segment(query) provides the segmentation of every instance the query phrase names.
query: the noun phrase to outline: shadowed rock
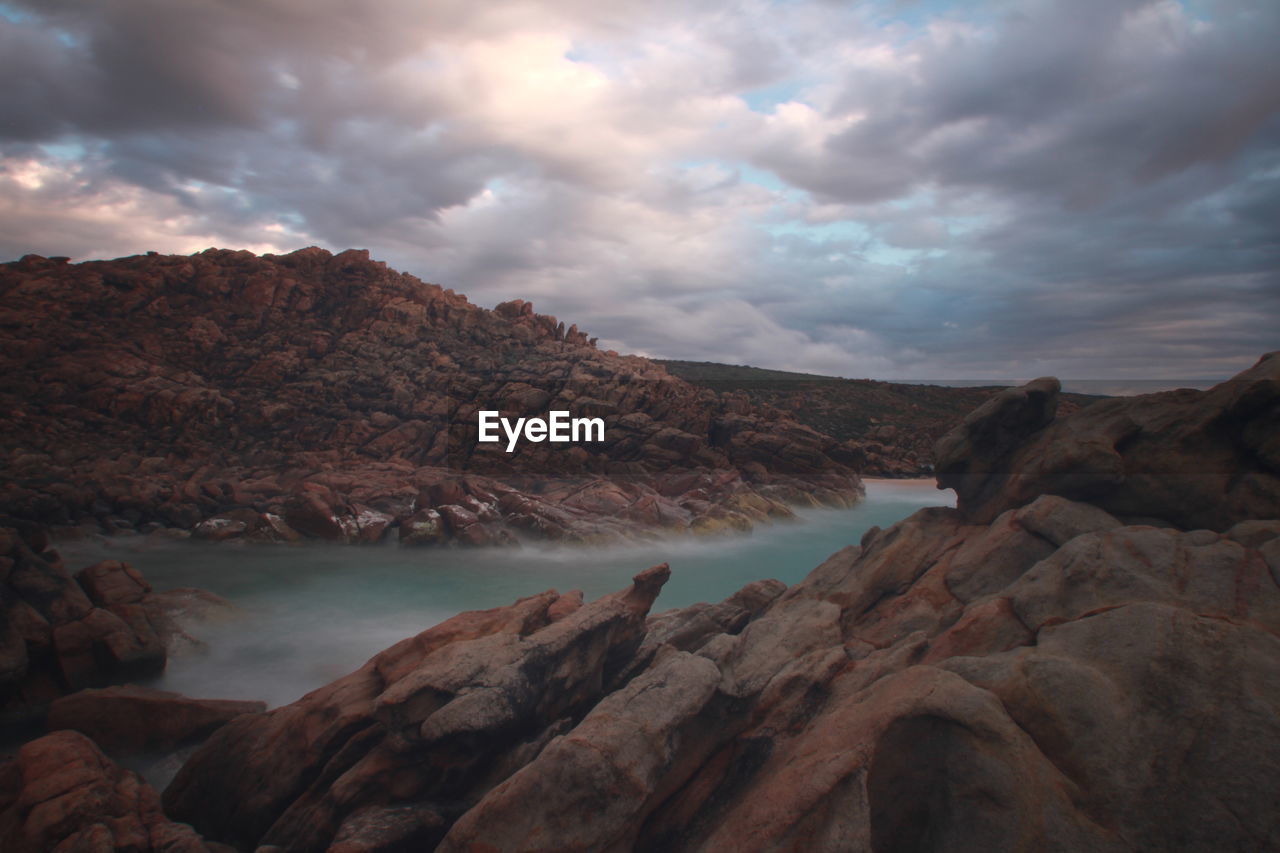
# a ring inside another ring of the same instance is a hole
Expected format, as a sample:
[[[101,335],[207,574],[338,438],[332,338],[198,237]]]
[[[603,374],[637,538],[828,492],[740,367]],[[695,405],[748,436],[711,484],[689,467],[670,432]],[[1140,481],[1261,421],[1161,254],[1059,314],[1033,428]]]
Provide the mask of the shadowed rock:
[[[158,794],[134,772],[122,769],[106,758],[88,738],[77,732],[66,731],[47,735],[24,746],[14,758],[0,759],[0,848],[13,853],[47,853],[51,851],[130,851],[148,853],[232,853],[225,845],[205,843],[189,826],[168,821],[162,813]]]
[[[1204,528],[1223,531],[1240,521],[1280,516],[1280,353],[1269,353],[1250,369],[1206,392],[1185,390],[1101,401],[1059,420],[1053,420],[1056,380],[1037,380],[1022,388],[1006,390],[978,409],[937,444],[939,486],[956,489],[960,508],[972,521],[986,523],[1003,511],[1023,505],[1046,493],[1089,502],[1121,518],[1156,519],[1186,529]]]
[[[266,711],[265,702],[194,699],[179,694],[131,685],[85,690],[59,698],[52,703],[46,723],[48,730],[76,730],[88,736],[103,749],[114,754],[166,752],[204,738],[221,726],[242,715]]]

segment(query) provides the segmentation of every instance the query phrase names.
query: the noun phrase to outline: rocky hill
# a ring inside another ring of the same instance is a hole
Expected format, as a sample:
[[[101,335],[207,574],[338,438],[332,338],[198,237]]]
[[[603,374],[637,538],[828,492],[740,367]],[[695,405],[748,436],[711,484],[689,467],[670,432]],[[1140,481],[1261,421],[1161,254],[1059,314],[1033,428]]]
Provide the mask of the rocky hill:
[[[1217,389],[1122,399],[1062,416],[1054,379],[998,393],[939,442],[941,478],[960,492],[958,509],[929,508],[836,553],[797,585],[757,581],[719,604],[648,614],[670,570],[662,564],[639,574],[629,588],[584,605],[579,595],[549,591],[494,610],[461,614],[379,654],[357,671],[284,708],[236,716],[193,753],[157,805],[154,791],[109,761],[85,736],[63,731],[33,741],[0,769],[0,842],[17,851],[59,849],[361,851],[1063,851],[1270,851],[1280,843],[1280,450],[1280,352]]]
[[[190,256],[140,256],[76,264],[31,255],[0,269],[0,513],[45,523],[144,532],[161,526],[196,530],[198,536],[286,541],[302,536],[369,542],[394,534],[406,543],[501,542],[520,535],[585,541],[647,529],[739,530],[766,518],[789,515],[791,503],[846,503],[858,498],[859,448],[753,406],[741,395],[720,396],[672,376],[649,360],[600,351],[586,334],[517,300],[485,311],[462,296],[390,269],[355,249],[336,255],[314,248],[278,256],[215,249]],[[543,416],[554,408],[605,421],[605,442],[564,445],[525,442],[509,454],[501,444],[477,444],[477,411],[499,410],[506,416]]]
[[[842,378],[706,362],[658,360],[671,374],[722,394],[747,397],[754,406],[776,411],[779,417],[793,419],[827,435],[854,443],[863,454],[862,473],[867,476],[916,477],[932,474],[934,465],[933,444],[966,415],[1001,390],[1000,386],[962,387]],[[1064,414],[1099,400],[1097,396],[1063,393],[1058,400]]]

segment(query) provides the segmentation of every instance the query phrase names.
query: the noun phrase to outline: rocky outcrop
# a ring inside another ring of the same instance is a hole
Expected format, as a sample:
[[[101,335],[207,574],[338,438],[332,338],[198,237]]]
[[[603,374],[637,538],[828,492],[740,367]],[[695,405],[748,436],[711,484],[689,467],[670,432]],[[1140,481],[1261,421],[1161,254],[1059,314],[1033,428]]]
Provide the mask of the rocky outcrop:
[[[279,256],[212,250],[189,256],[141,256],[71,265],[33,256],[0,267],[0,408],[0,512],[53,524],[85,524],[116,534],[179,527],[202,539],[292,542],[304,537],[363,544],[392,537],[408,544],[492,544],[528,537],[595,542],[646,530],[738,530],[768,518],[788,516],[791,502],[844,505],[857,499],[856,448],[798,423],[755,410],[745,397],[722,397],[673,377],[652,361],[600,351],[586,335],[518,300],[486,311],[457,294],[392,270],[354,249],[337,255],[313,248]],[[569,444],[522,442],[509,454],[503,444],[478,444],[477,412],[497,409],[506,417],[544,416],[552,409],[604,419],[604,442]]]
[[[241,717],[218,731],[184,766],[164,794],[167,811],[241,848],[271,843],[290,850],[369,849],[370,844],[420,847],[437,841],[463,808],[539,752],[557,734],[568,730],[614,686],[621,668],[632,658],[644,635],[645,615],[670,573],[663,564],[638,575],[629,589],[582,607],[580,595],[565,598],[551,592],[525,599],[510,607],[457,616],[378,655],[357,672],[265,716]]]
[[[972,496],[1025,494],[1003,488],[971,492],[962,509],[929,508],[834,555],[797,586],[756,583],[724,603],[644,617],[666,570],[642,574],[631,589],[583,606],[547,593],[492,612],[464,614],[381,654],[359,671],[281,710],[228,723],[191,759],[164,797],[171,814],[211,837],[249,849],[261,843],[287,850],[384,851],[407,849],[536,851],[995,850],[1025,851],[1270,850],[1280,847],[1275,801],[1280,792],[1280,523],[1270,502],[1240,502],[1231,489],[1270,476],[1258,421],[1280,401],[1280,390],[1256,368],[1225,389],[1135,401],[1127,411],[1145,427],[1115,451],[1123,461],[1156,451],[1147,433],[1182,436],[1175,449],[1233,447],[1233,477],[1224,491],[1202,491],[1201,518],[1233,521],[1219,530],[1136,524],[1111,509],[1138,507],[1143,487],[1166,520],[1177,505],[1148,478],[1127,479],[1092,503],[1048,491],[984,519]],[[1004,477],[999,459],[1055,458],[1044,437],[1056,433],[1065,443],[1094,434],[1087,421],[1060,431],[1052,417],[1053,382],[1038,381],[974,416],[949,454],[954,465],[971,446],[973,484]]]
[[[939,486],[955,488],[961,510],[974,520],[987,522],[1005,510],[1027,504],[1040,494],[1055,494],[1092,503],[1124,518],[1151,520],[1187,529],[1200,528],[1223,531],[1237,522],[1251,518],[1280,516],[1280,353],[1270,353],[1249,370],[1206,392],[1186,390],[1102,401],[1067,417],[1054,418],[1058,388],[1056,380],[1042,380],[997,394],[939,442],[937,449]]]
[[[196,620],[193,611],[206,615],[231,609],[226,602],[204,591],[183,589],[158,594],[131,565],[117,561],[103,561],[71,575],[41,526],[20,520],[0,519],[0,728],[22,724],[41,715],[50,701],[68,692],[156,675],[163,670],[169,653],[180,653],[202,645],[182,627]]]
[[[47,853],[51,851],[130,851],[134,853],[233,853],[221,844],[207,844],[188,826],[166,820],[156,791],[134,772],[122,769],[106,758],[88,738],[76,732],[58,732],[28,743],[13,757],[0,757],[0,848],[13,853]]]

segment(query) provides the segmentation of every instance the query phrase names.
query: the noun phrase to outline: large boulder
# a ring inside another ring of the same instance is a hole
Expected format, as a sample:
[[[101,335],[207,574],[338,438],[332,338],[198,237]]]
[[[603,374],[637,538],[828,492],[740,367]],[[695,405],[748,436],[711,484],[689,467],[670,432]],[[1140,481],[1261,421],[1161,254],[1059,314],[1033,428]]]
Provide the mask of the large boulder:
[[[1100,401],[1055,421],[1056,380],[1041,380],[996,395],[938,442],[936,449],[939,487],[956,489],[960,509],[974,522],[988,523],[1005,510],[1021,506],[1046,493],[1091,503],[1123,519],[1154,519],[1186,529],[1204,528],[1223,531],[1240,521],[1278,517],[1280,505],[1280,351],[1266,355],[1250,369],[1206,392],[1184,390]]]
[[[88,738],[78,732],[66,731],[51,734],[24,745],[13,758],[0,758],[0,848],[11,853],[47,853],[51,851],[129,851],[133,853],[232,853],[223,845],[206,843],[188,826],[166,820],[156,791],[135,773],[113,764]]]
[[[199,648],[203,645],[186,631],[188,626],[235,612],[229,603],[215,595],[191,588],[156,593],[137,569],[117,560],[102,561],[72,574],[38,527],[17,522],[15,527],[0,527],[0,725],[23,725],[39,719],[50,701],[69,692],[155,676],[163,670],[170,654]]]
[[[0,563],[5,569],[0,575],[0,723],[17,721],[37,714],[46,702],[68,691],[158,674],[166,663],[165,645],[147,612],[146,602],[151,589],[135,570],[114,560],[87,568],[73,577],[54,549],[33,550],[31,536],[23,537],[16,528],[0,529]]]

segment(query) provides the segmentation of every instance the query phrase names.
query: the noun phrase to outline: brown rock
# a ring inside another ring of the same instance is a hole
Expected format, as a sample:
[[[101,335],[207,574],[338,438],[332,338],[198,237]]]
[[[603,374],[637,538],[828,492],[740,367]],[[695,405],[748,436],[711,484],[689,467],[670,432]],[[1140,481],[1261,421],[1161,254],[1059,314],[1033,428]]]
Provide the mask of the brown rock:
[[[356,251],[329,257],[305,250],[276,257],[210,250],[193,256],[150,256],[54,266],[0,265],[8,323],[0,336],[0,408],[22,412],[22,420],[0,421],[0,443],[17,451],[0,459],[0,478],[14,487],[0,491],[0,513],[62,524],[91,521],[113,534],[160,524],[194,530],[197,539],[286,542],[302,536],[345,542],[378,541],[395,519],[429,508],[458,506],[478,516],[483,527],[449,534],[463,543],[506,542],[514,530],[552,538],[620,540],[640,526],[687,527],[690,519],[677,508],[625,488],[629,483],[677,471],[738,476],[738,467],[752,465],[752,490],[775,487],[799,500],[821,491],[820,503],[855,499],[858,483],[838,442],[740,398],[727,403],[645,359],[599,351],[584,334],[517,302],[487,312],[458,295],[389,269]],[[477,451],[475,412],[491,406],[510,414],[541,414],[553,406],[610,420],[605,442],[554,448],[526,442],[516,453]],[[544,511],[508,515],[486,505],[512,487],[530,488],[530,479],[565,478],[578,494],[561,495],[573,524]],[[786,513],[722,489],[708,498],[751,523]],[[723,408],[733,422],[722,430],[715,418]]]
[[[349,847],[384,826],[394,839],[427,838],[452,820],[458,802],[473,799],[536,755],[538,734],[590,709],[643,638],[645,616],[670,572],[664,564],[637,575],[631,588],[564,613],[554,622],[550,610],[560,597],[551,592],[498,610],[460,615],[377,656],[357,672],[290,705],[259,717],[242,717],[219,730],[180,771],[164,797],[170,812],[192,821],[210,835],[243,846],[277,844],[297,850],[323,848],[339,837]],[[311,784],[318,775],[327,781],[321,786]]]
[[[347,541],[347,531],[339,520],[334,510],[323,493],[309,491],[293,496],[285,505],[283,515],[284,522],[290,527],[306,535],[332,541]]]
[[[47,726],[51,731],[69,729],[83,733],[108,752],[115,754],[166,752],[202,740],[222,725],[244,714],[261,713],[267,709],[264,702],[192,699],[179,694],[130,685],[97,689],[87,689],[59,698],[50,707]]]
[[[136,774],[114,765],[81,733],[66,731],[48,735],[23,746],[12,763],[0,769],[5,782],[0,785],[0,847],[13,853],[45,853],[49,851],[114,851],[212,853],[226,848],[207,845],[189,826],[169,822],[162,813],[158,794]]]
[[[1223,531],[1242,521],[1280,516],[1280,452],[1275,437],[1280,431],[1280,353],[1271,353],[1236,377],[1205,392],[1185,390],[1102,401],[1056,421],[1051,420],[1056,386],[1043,380],[996,395],[937,445],[939,485],[956,488],[960,509],[975,521],[988,522],[1001,512],[1027,504],[1044,493],[1089,502],[1115,516],[1163,519],[1181,528]]]

